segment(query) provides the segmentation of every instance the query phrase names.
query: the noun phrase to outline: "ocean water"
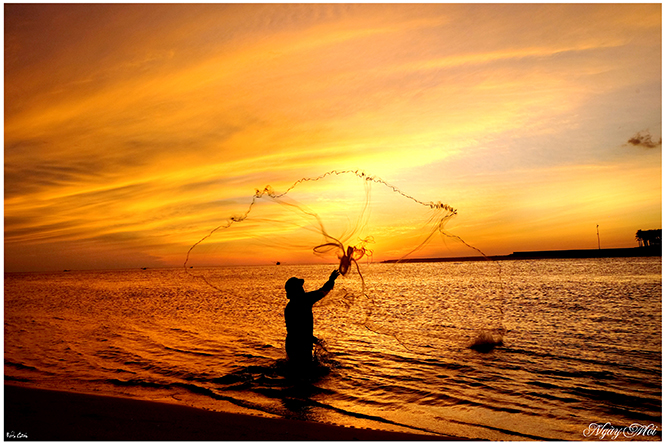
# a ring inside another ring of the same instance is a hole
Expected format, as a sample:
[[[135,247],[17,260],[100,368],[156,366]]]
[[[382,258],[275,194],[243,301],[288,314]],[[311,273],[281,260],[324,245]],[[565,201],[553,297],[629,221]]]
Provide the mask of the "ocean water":
[[[334,290],[314,308],[315,334],[325,345],[317,348],[317,365],[309,381],[295,379],[289,374],[284,347],[284,282],[293,275],[305,279],[305,290],[318,289],[326,280],[334,265],[85,271],[5,274],[5,383],[170,402],[209,409],[399,431],[435,433],[474,439],[505,440],[601,440],[603,430],[640,425],[633,439],[662,440],[662,261],[658,258],[639,258],[407,264],[361,264],[365,285],[355,272],[339,278]],[[504,342],[484,353],[470,347],[483,333]]]

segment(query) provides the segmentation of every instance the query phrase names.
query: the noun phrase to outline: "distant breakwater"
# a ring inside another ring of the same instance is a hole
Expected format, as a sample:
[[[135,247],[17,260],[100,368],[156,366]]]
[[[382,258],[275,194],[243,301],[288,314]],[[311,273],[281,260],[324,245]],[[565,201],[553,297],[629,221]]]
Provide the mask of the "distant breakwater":
[[[592,258],[633,257],[647,257],[662,256],[662,250],[661,246],[653,246],[649,247],[620,248],[598,249],[557,250],[545,251],[524,251],[514,252],[509,255],[480,256],[458,257],[418,258],[413,258],[389,260],[382,261],[382,263],[417,263],[440,262],[480,261],[489,260],[518,260],[551,259],[569,259]]]

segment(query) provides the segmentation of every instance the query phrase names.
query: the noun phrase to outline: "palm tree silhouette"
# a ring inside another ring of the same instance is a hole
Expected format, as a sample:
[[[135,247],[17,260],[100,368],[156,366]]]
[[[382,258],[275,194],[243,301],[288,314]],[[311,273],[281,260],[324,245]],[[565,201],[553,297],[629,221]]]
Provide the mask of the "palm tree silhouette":
[[[661,229],[656,229],[652,230],[637,230],[635,238],[638,242],[640,247],[648,247],[659,246],[662,244],[661,235]]]

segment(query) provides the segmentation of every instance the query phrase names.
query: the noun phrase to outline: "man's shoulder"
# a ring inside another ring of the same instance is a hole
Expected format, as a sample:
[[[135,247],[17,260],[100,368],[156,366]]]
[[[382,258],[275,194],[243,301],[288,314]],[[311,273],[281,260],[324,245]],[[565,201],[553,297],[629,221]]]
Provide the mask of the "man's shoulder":
[[[312,298],[308,296],[312,293],[305,293],[304,296],[292,299],[288,302],[285,308],[286,309],[291,309],[289,310],[298,309],[304,307],[305,307],[311,304],[310,298]]]

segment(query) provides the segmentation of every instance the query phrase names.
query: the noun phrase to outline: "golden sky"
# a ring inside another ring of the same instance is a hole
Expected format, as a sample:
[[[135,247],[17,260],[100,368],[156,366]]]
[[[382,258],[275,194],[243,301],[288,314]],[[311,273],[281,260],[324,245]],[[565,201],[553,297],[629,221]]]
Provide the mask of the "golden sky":
[[[330,170],[360,170],[380,178],[419,200],[445,202],[459,211],[445,228],[488,255],[527,250],[597,248],[596,224],[602,247],[634,247],[636,230],[661,228],[661,65],[661,4],[382,4],[88,5],[4,4],[5,78],[5,267],[6,271],[181,266],[189,247],[231,216],[245,213],[256,189],[269,185],[281,192],[302,177],[316,177]],[[300,229],[283,206],[266,203],[207,243],[224,263],[317,262],[308,243],[293,245],[285,233],[296,236]],[[362,235],[374,235],[375,260],[397,258],[416,245],[428,215],[410,201],[375,183],[371,188],[372,212]],[[288,196],[316,212],[331,233],[339,231],[338,218],[353,227],[364,202],[363,180],[333,175],[319,182],[299,185]],[[418,256],[475,255],[474,251],[437,236]]]

